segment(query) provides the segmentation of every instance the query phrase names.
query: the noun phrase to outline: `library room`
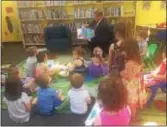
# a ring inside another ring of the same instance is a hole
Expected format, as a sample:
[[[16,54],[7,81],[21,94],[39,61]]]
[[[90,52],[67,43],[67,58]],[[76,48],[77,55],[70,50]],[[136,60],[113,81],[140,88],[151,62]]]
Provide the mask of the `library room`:
[[[1,86],[1,126],[148,126],[166,126],[166,84],[167,86],[166,74],[166,0],[158,1],[149,1],[98,0],[80,1],[56,0],[36,1],[32,0],[26,1],[13,1],[1,0]]]

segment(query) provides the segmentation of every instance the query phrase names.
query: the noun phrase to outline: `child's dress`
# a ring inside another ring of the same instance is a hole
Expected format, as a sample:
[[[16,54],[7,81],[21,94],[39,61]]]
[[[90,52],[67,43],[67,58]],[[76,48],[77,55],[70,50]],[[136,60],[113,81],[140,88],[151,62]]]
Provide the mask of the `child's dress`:
[[[127,79],[123,78],[123,82],[126,87],[128,91],[128,103],[131,104],[137,104],[137,105],[142,107],[146,102],[147,97],[144,84],[140,81],[142,81],[141,78],[141,67],[142,66],[138,65],[132,61],[129,61],[125,63],[125,70],[122,71],[123,75],[127,77]]]
[[[94,62],[92,62],[88,65],[89,75],[90,75],[94,77],[99,77],[107,75],[109,71],[108,65],[107,64],[101,65],[96,65],[92,63]]]
[[[112,53],[111,66],[110,70],[112,74],[113,73],[116,73],[114,74],[121,75],[119,74],[124,68],[124,63],[125,65],[124,61],[124,57],[121,53],[120,49],[120,45],[119,47],[117,43],[115,44],[114,45]]]
[[[75,67],[74,72],[82,73],[85,72],[85,67],[86,69],[84,59],[79,58],[76,60],[78,60],[82,61],[82,65],[80,66]]]
[[[131,117],[131,113],[129,107],[125,107],[116,114],[112,114],[108,112],[107,113],[104,109],[100,114],[101,124],[103,126],[125,126],[129,125],[129,124]]]

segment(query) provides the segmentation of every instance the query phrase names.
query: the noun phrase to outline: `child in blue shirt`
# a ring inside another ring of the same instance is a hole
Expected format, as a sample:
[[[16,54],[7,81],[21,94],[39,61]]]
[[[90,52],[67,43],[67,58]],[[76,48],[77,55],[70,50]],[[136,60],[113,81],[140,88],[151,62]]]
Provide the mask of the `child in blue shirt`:
[[[56,91],[53,89],[49,87],[50,81],[49,79],[49,75],[45,73],[41,73],[40,75],[36,77],[35,81],[39,86],[38,90],[37,91],[37,109],[41,116],[42,115],[52,115],[54,113],[55,107],[59,106],[62,102],[64,99],[64,98],[61,94],[61,93]]]

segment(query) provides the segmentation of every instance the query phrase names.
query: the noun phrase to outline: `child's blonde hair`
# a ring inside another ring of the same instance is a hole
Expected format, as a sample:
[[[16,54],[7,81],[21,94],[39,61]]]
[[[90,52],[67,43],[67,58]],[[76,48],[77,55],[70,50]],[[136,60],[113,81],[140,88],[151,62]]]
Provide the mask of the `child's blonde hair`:
[[[75,47],[73,51],[74,52],[80,57],[84,57],[86,52],[81,46],[77,46],[79,47]]]
[[[76,88],[80,88],[83,84],[84,83],[84,79],[82,75],[78,73],[75,73],[71,75],[70,78],[70,82],[72,86],[72,87]]]
[[[47,88],[49,83],[50,83],[49,75],[46,73],[41,73],[40,75],[35,78],[35,83],[41,87],[43,88]]]
[[[32,47],[27,48],[27,50],[26,50],[28,54],[28,56],[34,56],[37,52],[37,47],[36,46],[32,46]]]

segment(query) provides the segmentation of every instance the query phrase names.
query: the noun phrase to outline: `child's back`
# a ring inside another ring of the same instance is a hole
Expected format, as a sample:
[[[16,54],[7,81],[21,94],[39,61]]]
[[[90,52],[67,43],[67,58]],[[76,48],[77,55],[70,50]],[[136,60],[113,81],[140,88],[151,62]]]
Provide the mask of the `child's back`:
[[[56,91],[51,88],[47,87],[49,88],[46,88],[42,89],[44,88],[39,88],[37,92],[38,102],[37,106],[38,106],[39,113],[42,115],[51,115],[55,109],[55,108],[58,104],[59,106],[61,102],[56,95]]]
[[[30,117],[31,101],[31,100],[27,95],[26,93],[22,92],[22,84],[20,78],[16,76],[11,76],[7,78],[5,86],[5,94],[4,101],[7,105],[8,110],[9,114],[9,117],[14,121],[18,123],[28,122]]]
[[[39,89],[38,87],[37,94],[37,99],[38,97],[37,106],[38,110],[41,115],[52,115],[55,109],[55,107],[60,105],[62,101],[62,100],[55,90],[49,87],[50,82],[50,78],[48,74],[44,73],[40,74],[40,75],[36,77],[35,81],[40,87]]]
[[[111,125],[118,126],[124,126],[122,125],[126,126],[130,124],[129,123],[131,118],[131,113],[129,107],[126,107],[124,108],[117,113],[113,113],[113,114],[103,110],[100,114],[101,124],[104,126],[110,126],[108,125],[113,126]]]
[[[70,105],[71,105],[70,107],[72,112],[78,114],[83,114],[87,112],[88,107],[87,103],[86,98],[89,97],[88,91],[82,86],[81,88],[77,89],[73,88],[68,92],[68,96],[70,100]]]
[[[88,103],[90,103],[91,99],[89,95],[87,90],[84,88],[83,83],[84,80],[82,75],[77,73],[75,74],[73,74],[70,79],[70,80],[72,87],[70,91],[68,93],[68,97],[70,101],[70,107],[72,112],[78,114],[83,114],[87,112],[88,108]]]
[[[26,76],[29,77],[35,77],[35,71],[37,63],[37,59],[34,55],[34,57],[28,57],[28,59],[26,61]]]
[[[29,77],[35,77],[35,71],[37,63],[37,59],[36,56],[37,52],[37,48],[35,47],[29,47],[27,50],[29,56],[26,61],[26,76]]]
[[[21,97],[18,99],[13,101],[7,100],[9,99],[4,98],[4,102],[8,105],[7,106],[9,114],[9,117],[14,121],[18,123],[28,122],[30,117],[30,112],[27,112],[24,104],[28,103],[30,102],[30,98],[28,97],[26,93],[22,93]]]

